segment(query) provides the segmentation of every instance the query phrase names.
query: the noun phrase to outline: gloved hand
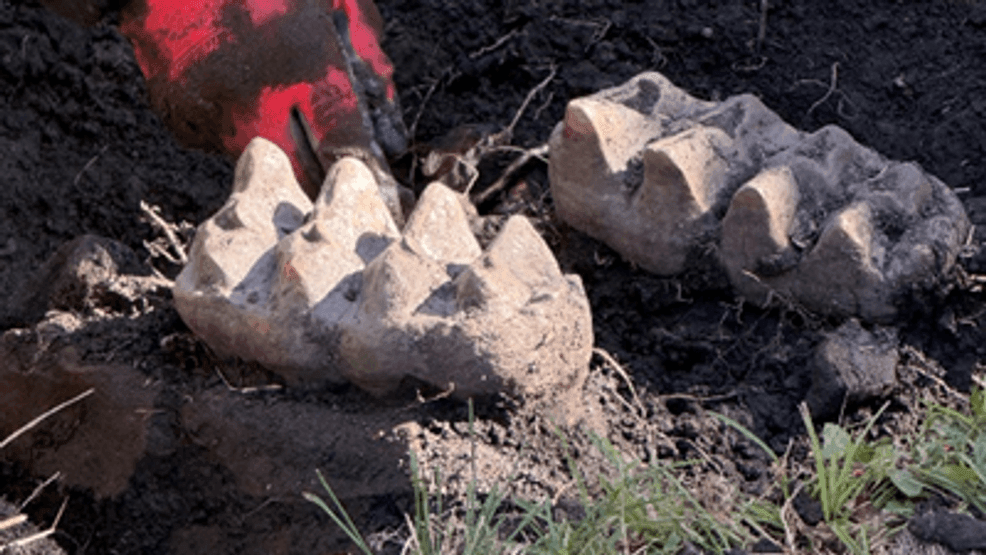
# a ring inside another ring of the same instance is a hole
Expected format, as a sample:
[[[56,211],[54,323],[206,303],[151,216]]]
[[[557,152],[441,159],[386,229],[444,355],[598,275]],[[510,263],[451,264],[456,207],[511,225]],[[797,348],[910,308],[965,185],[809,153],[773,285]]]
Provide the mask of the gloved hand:
[[[359,155],[375,170],[383,192],[396,216],[400,213],[398,186],[390,175],[385,156],[399,153],[406,148],[406,133],[392,77],[393,67],[381,48],[382,20],[372,0],[133,0],[121,11],[121,31],[132,41],[139,64],[147,80],[151,104],[180,142],[191,147],[238,156],[253,137],[262,136],[278,145],[290,156],[296,175],[310,197],[315,197],[328,168],[340,155]]]

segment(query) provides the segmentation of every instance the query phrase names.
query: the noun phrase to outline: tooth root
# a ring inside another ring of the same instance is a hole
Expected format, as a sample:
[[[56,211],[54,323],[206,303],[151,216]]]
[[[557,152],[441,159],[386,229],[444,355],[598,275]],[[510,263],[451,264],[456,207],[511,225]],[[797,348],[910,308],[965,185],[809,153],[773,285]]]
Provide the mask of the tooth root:
[[[722,255],[728,271],[735,279],[747,272],[753,271],[767,259],[789,251],[792,247],[788,235],[795,217],[799,200],[798,186],[789,168],[779,167],[763,171],[741,187],[733,197],[722,224]]]

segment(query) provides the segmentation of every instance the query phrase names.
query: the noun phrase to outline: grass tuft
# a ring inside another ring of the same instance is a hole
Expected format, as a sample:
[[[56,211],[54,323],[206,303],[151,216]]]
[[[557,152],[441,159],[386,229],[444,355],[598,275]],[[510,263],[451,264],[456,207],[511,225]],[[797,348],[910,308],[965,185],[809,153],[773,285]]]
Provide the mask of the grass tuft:
[[[584,515],[577,518],[557,516],[551,501],[507,500],[495,486],[480,503],[474,475],[463,502],[452,501],[458,512],[445,507],[441,494],[433,494],[414,453],[410,453],[411,480],[414,493],[414,517],[408,517],[408,538],[403,552],[412,555],[489,555],[497,554],[594,555],[678,554],[690,547],[714,554],[748,545],[758,536],[793,547],[783,509],[765,498],[739,500],[732,515],[715,514],[702,505],[681,480],[686,468],[701,461],[643,463],[627,459],[606,439],[591,435],[592,443],[610,465],[612,479],[600,478],[598,492],[592,495],[572,456],[566,455],[566,464],[576,484]],[[877,543],[902,527],[886,529],[884,522],[913,514],[914,503],[931,491],[946,494],[986,513],[986,393],[973,389],[969,414],[931,403],[924,426],[915,437],[902,438],[909,448],[896,447],[888,438],[867,441],[867,436],[890,403],[884,404],[855,434],[834,423],[824,423],[820,436],[804,403],[799,407],[809,438],[814,474],[806,481],[810,491],[821,503],[825,525],[851,554],[870,554]],[[303,496],[327,513],[364,555],[373,553],[323,476],[317,474],[332,504],[307,491]],[[718,420],[734,428],[763,449],[771,457],[786,507],[792,499],[786,478],[790,461],[778,457],[763,441],[739,423],[723,415],[712,413]],[[569,453],[567,439],[559,432],[565,453]],[[437,470],[432,483],[443,483]]]

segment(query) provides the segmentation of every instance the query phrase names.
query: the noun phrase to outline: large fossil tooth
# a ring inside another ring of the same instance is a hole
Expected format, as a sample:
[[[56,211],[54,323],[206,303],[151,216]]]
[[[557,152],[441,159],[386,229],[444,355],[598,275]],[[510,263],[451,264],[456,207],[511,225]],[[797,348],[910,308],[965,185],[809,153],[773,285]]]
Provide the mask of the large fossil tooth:
[[[379,193],[373,172],[357,158],[343,158],[330,169],[320,195],[312,205],[294,179],[288,159],[271,142],[255,138],[239,161],[233,196],[215,216],[201,225],[188,263],[176,281],[174,292],[177,309],[189,326],[218,353],[257,361],[294,383],[311,384],[348,380],[377,395],[389,394],[408,376],[463,398],[476,395],[513,394],[547,403],[568,414],[585,378],[592,347],[590,308],[578,276],[563,275],[548,247],[524,217],[511,217],[485,252],[472,235],[463,197],[437,182],[427,187],[403,230],[399,230]]]

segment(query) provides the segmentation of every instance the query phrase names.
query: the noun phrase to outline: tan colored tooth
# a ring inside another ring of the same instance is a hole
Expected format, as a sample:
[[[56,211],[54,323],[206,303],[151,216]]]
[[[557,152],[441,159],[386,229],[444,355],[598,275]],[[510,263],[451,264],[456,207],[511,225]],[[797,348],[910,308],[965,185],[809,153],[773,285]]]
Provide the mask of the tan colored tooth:
[[[265,139],[257,138],[251,142],[236,165],[236,181],[230,198],[215,216],[200,226],[191,254],[200,262],[185,268],[178,278],[178,292],[213,288],[227,292],[246,279],[257,258],[276,244],[279,237],[279,227],[296,228],[301,225],[303,214],[311,210],[311,203],[301,190],[293,175],[288,158],[279,148]]]
[[[722,258],[728,272],[733,280],[739,280],[749,273],[755,273],[758,267],[772,258],[790,251],[791,245],[788,235],[796,214],[799,197],[797,185],[789,167],[776,167],[762,172],[741,187],[733,197],[722,223]]]
[[[233,190],[231,199],[248,199],[248,202],[237,203],[237,215],[244,226],[255,228],[263,228],[268,227],[284,202],[300,209],[302,214],[309,212],[313,206],[295,178],[287,155],[273,143],[258,137],[251,141],[236,165]]]
[[[612,221],[621,219],[620,211],[625,209],[627,191],[624,181],[624,175],[632,159],[637,156],[651,138],[662,133],[663,122],[625,105],[602,97],[593,96],[572,101],[566,109],[565,119],[557,126],[549,142],[549,147],[552,154],[549,171],[556,210],[575,227],[597,236],[615,233]],[[555,159],[565,160],[565,164],[554,164]]]
[[[512,308],[519,308],[543,291],[550,291],[563,277],[553,256],[533,227],[525,218],[511,217],[482,258],[469,266],[455,281],[457,289],[457,302],[462,309],[488,305],[493,301]]]
[[[450,189],[434,182],[426,188],[417,202],[415,211],[411,214],[403,231],[405,237],[415,242],[422,248],[424,253],[436,260],[441,260],[453,264],[468,264],[481,255],[482,250],[472,234],[462,197]]]
[[[346,249],[358,254],[365,263],[374,258],[393,240],[400,237],[400,233],[386,205],[378,191],[378,184],[371,170],[360,160],[350,157],[341,159],[329,169],[326,180],[314,209],[313,220],[315,230],[322,236],[331,237]]]
[[[699,126],[682,133],[651,143],[644,151],[644,176],[642,185],[633,200],[637,208],[672,222],[682,221],[694,218],[708,210],[715,199],[716,193],[724,184],[730,163],[721,155],[721,149],[731,142],[728,136],[719,129]]]
[[[361,313],[369,317],[391,321],[400,318],[406,318],[427,299],[428,295],[439,287],[447,278],[444,268],[428,257],[424,256],[407,239],[392,244],[369,263],[363,273],[363,301],[361,305]]]

